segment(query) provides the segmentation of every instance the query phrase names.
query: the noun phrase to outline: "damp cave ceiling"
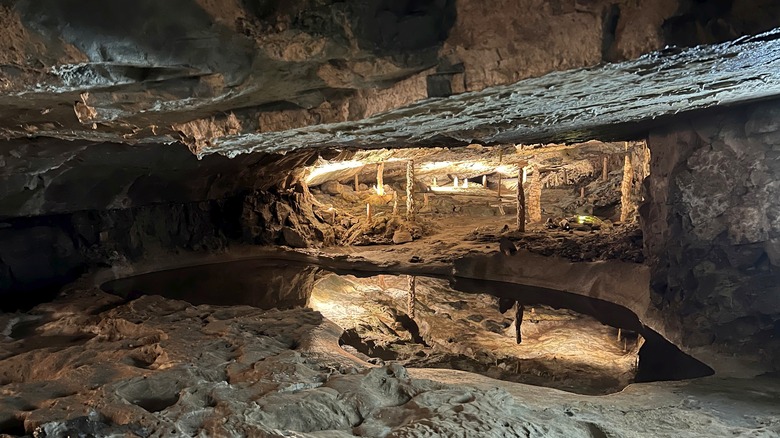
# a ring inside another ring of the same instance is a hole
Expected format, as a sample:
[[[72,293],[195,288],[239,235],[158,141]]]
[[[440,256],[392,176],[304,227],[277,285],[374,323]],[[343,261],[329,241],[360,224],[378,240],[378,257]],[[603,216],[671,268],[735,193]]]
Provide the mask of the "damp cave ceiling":
[[[431,99],[356,122],[321,125],[286,131],[221,137],[198,149],[197,154],[220,153],[231,157],[245,152],[294,150],[303,147],[338,147],[351,146],[360,148],[515,143],[569,143],[594,139],[610,140],[633,139],[649,126],[660,124],[671,117],[709,108],[733,105],[780,96],[780,28],[768,33],[723,44],[682,49],[672,48],[646,55],[636,60],[581,69],[552,73],[506,86],[500,86],[440,99]]]
[[[199,158],[213,153],[232,157],[249,152],[284,152],[302,148],[362,148],[585,141],[590,139],[619,140],[638,138],[649,127],[678,115],[704,109],[767,99],[780,95],[780,29],[717,45],[665,49],[628,61],[552,73],[510,84],[441,98],[430,98],[354,121],[317,124],[318,118],[299,128],[265,132],[240,117],[242,108],[282,101],[306,107],[322,101],[341,87],[379,87],[402,79],[431,67],[430,51],[439,43],[435,34],[396,53],[379,55],[380,49],[345,54],[344,46],[328,39],[310,64],[272,57],[271,51],[286,48],[304,50],[312,47],[295,40],[264,40],[260,54],[240,35],[215,28],[204,14],[191,11],[190,1],[180,0],[168,6],[153,6],[153,14],[173,14],[179,6],[184,21],[166,32],[179,32],[187,37],[165,49],[151,50],[151,44],[162,44],[166,33],[156,33],[156,42],[144,36],[145,26],[131,20],[115,29],[78,17],[66,4],[48,1],[53,11],[36,22],[36,10],[32,2],[20,2],[18,7],[30,28],[54,29],[73,44],[58,48],[73,59],[39,73],[20,72],[6,66],[0,69],[0,134],[8,139],[31,137],[132,144],[185,142]],[[343,72],[330,77],[322,71],[329,57],[351,59],[352,76],[346,78]],[[121,12],[108,6],[99,12],[120,21]],[[200,37],[204,40],[200,53],[188,46]],[[317,69],[317,79],[329,84],[312,83],[311,69]],[[118,37],[129,35],[134,39],[130,47]],[[435,11],[434,16],[446,16],[446,11]],[[100,33],[102,41],[89,40]]]

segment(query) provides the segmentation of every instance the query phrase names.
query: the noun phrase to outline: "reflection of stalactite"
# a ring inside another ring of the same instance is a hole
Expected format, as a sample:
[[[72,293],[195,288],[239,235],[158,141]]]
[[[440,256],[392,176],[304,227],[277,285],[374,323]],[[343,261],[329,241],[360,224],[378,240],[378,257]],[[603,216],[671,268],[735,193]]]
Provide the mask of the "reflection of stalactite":
[[[521,329],[523,317],[524,310],[524,306],[517,302],[515,309],[515,324],[516,344],[522,344],[522,338]]]
[[[407,276],[408,282],[407,308],[407,313],[410,318],[415,318],[416,302],[416,277],[411,275]]]

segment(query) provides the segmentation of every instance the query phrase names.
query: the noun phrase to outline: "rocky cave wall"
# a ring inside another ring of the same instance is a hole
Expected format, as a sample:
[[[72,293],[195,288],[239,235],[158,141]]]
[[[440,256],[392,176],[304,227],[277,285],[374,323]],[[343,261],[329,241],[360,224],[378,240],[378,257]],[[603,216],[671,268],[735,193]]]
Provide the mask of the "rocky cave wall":
[[[109,143],[71,142],[42,138],[33,140],[13,140],[0,143],[0,292],[3,299],[1,308],[23,307],[43,299],[90,267],[119,265],[149,257],[157,257],[187,251],[221,252],[232,243],[261,244],[291,244],[292,239],[322,242],[333,240],[311,208],[310,195],[296,181],[295,170],[317,159],[314,151],[300,151],[286,155],[268,154],[248,154],[232,159],[215,155],[197,161],[183,145],[125,145]]]
[[[728,109],[652,132],[647,142],[652,155],[650,176],[645,180],[646,200],[640,209],[647,262],[652,269],[651,294],[654,306],[661,311],[668,326],[667,333],[676,333],[678,345],[693,347],[713,344],[727,353],[755,354],[765,363],[780,369],[780,201],[780,104],[773,102],[737,109]]]

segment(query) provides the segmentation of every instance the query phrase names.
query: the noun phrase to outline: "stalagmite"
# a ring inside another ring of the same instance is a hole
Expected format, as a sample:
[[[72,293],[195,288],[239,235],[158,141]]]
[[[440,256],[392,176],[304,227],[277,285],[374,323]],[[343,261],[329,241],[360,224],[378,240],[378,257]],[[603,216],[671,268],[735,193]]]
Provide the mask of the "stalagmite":
[[[395,216],[397,215],[398,211],[398,199],[397,192],[394,191],[393,194],[393,206],[392,215]]]
[[[483,188],[487,188],[487,175],[483,175],[482,180],[482,184]]]
[[[522,172],[522,182],[525,183],[527,182],[527,167],[523,167]]]
[[[620,342],[622,338],[622,329],[620,328],[618,328],[617,337],[617,341]]]
[[[585,188],[583,187],[581,187],[580,192],[580,198],[584,198],[585,196]]]
[[[453,188],[458,188],[459,183],[458,178],[456,175],[453,180]]]
[[[603,159],[602,178],[603,182],[608,180],[608,158],[606,155]]]
[[[407,313],[411,319],[415,318],[416,302],[416,277],[411,275],[407,276],[408,280],[407,310]]]
[[[424,207],[427,208],[429,207],[429,195],[428,193],[424,193],[423,197],[424,199]]]
[[[621,185],[621,214],[620,219],[621,223],[627,223],[634,215],[635,208],[633,204],[631,194],[633,182],[633,168],[629,154],[626,154],[624,161],[624,166],[623,179]]]
[[[406,185],[406,192],[407,196],[406,205],[406,219],[410,221],[414,220],[415,213],[414,196],[414,163],[412,159],[407,162]]]
[[[468,178],[464,178],[463,182],[463,186],[461,187],[465,188],[468,188]]]
[[[524,308],[525,307],[518,302],[515,308],[515,325],[516,343],[521,345],[522,341],[522,336],[521,329],[523,318]]]
[[[517,205],[517,230],[523,232],[525,231],[525,198],[522,180],[522,167],[518,165],[517,191],[516,195]]]
[[[383,195],[385,194],[384,189],[383,176],[384,166],[384,162],[380,162],[377,167],[377,186],[376,191],[378,195]]]
[[[502,183],[502,176],[500,172],[501,171],[497,171],[498,175],[498,187],[497,194],[500,200],[501,197]],[[498,162],[500,167],[502,160],[502,152],[499,148],[499,158]]]
[[[540,223],[542,220],[541,195],[542,188],[541,179],[541,173],[538,167],[534,167],[529,182],[528,216],[529,222],[534,223]]]
[[[568,180],[568,174],[566,169],[563,169],[563,185],[568,185],[569,181]]]
[[[354,191],[357,192],[359,191],[359,178],[358,174],[355,174],[354,179]]]
[[[366,205],[366,215],[368,222],[371,222],[372,218],[372,209],[370,204],[368,202]]]
[[[435,177],[433,177],[432,182],[432,187],[438,187],[437,180],[437,178]]]

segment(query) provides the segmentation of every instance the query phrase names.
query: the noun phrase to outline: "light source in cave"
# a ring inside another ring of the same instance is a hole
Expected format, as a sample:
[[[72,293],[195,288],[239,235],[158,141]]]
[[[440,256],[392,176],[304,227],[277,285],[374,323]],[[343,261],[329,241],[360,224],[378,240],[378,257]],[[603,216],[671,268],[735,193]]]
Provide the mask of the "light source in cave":
[[[355,160],[350,160],[348,161],[338,161],[326,162],[310,167],[308,174],[305,179],[307,184],[317,183],[318,180],[322,177],[336,172],[354,169],[361,169],[366,163]]]

